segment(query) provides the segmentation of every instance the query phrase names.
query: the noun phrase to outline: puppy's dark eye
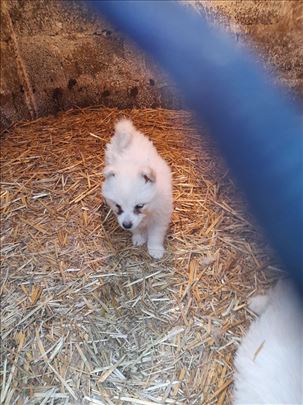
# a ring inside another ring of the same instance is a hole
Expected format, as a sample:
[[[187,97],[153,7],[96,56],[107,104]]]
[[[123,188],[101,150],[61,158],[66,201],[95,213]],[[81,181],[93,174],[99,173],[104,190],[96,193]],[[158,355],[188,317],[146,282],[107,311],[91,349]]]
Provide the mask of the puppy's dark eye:
[[[122,207],[118,204],[116,204],[117,212],[118,216],[119,215],[123,213]]]
[[[141,213],[141,209],[146,205],[144,204],[139,204],[135,205],[134,209],[134,213],[138,215],[139,214]]]

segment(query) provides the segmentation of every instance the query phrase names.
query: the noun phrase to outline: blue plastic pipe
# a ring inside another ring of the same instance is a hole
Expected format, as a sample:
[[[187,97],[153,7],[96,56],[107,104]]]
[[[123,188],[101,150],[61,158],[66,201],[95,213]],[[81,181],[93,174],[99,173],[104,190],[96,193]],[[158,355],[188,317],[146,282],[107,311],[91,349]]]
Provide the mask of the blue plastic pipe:
[[[298,106],[293,105],[281,89],[275,87],[254,56],[248,49],[238,47],[231,36],[209,25],[205,18],[194,11],[173,1],[91,1],[90,5],[94,11],[107,17],[113,25],[122,30],[169,72],[183,92],[190,107],[196,111],[202,123],[206,123],[239,183],[245,192],[254,214],[262,225],[285,268],[303,291],[303,154],[303,120]]]

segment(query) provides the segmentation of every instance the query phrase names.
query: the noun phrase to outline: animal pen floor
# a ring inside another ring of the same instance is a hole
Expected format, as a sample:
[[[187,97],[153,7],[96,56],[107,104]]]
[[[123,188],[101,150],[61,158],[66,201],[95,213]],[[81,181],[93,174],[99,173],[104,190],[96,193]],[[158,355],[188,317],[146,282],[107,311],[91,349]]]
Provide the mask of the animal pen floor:
[[[148,109],[126,111],[104,108],[73,109],[54,117],[41,118],[33,122],[19,123],[1,138],[2,162],[2,234],[1,238],[2,268],[1,302],[2,308],[2,380],[1,403],[8,404],[199,404],[228,404],[231,400],[234,352],[252,317],[246,306],[247,298],[256,292],[268,287],[279,272],[275,270],[268,248],[252,224],[240,195],[206,134],[200,139],[192,116],[189,112]],[[139,128],[152,139],[161,154],[172,167],[174,182],[174,213],[167,241],[167,252],[161,261],[149,258],[145,247],[132,248],[130,234],[120,229],[100,196],[104,149],[111,136],[115,120],[122,115],[130,116]]]

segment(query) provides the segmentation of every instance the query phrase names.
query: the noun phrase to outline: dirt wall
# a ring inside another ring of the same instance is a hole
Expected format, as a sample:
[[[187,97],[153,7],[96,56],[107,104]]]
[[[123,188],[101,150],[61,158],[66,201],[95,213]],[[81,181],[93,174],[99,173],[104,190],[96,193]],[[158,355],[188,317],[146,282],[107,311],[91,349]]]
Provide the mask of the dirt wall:
[[[90,15],[85,2],[73,0],[66,1],[56,0],[2,0],[1,5],[1,80],[0,93],[1,125],[5,127],[20,119],[34,119],[42,115],[53,114],[73,106],[102,105],[121,108],[132,107],[162,107],[174,109],[181,108],[184,104],[174,85],[149,58],[137,50],[133,44],[107,22]],[[202,0],[185,3],[200,12],[207,13],[210,20],[220,23],[236,37],[236,41],[250,40],[264,62],[270,62],[278,72],[279,79],[289,87],[303,95],[303,47],[302,43],[303,5],[302,1],[277,1]]]

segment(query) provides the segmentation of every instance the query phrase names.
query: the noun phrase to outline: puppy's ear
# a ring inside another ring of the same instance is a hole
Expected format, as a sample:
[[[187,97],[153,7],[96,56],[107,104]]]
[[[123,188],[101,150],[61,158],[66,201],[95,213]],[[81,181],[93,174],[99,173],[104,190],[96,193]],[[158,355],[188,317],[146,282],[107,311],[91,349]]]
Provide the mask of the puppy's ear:
[[[103,171],[103,172],[105,179],[109,179],[110,177],[114,177],[116,173],[115,172],[112,166],[106,166]]]
[[[141,170],[140,174],[144,179],[146,183],[151,182],[149,183],[154,183],[156,180],[156,176],[155,172],[152,168],[148,167],[146,167]]]

